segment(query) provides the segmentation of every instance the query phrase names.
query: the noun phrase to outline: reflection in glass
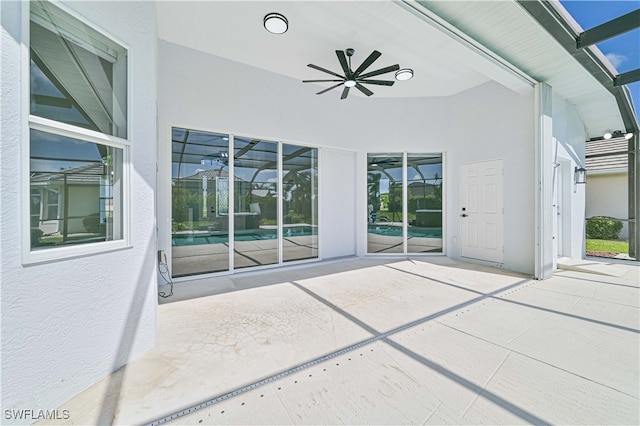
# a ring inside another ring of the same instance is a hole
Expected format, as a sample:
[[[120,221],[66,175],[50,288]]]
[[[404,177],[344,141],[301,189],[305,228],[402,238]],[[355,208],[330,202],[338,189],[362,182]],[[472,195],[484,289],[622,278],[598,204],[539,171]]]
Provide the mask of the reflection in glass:
[[[236,137],[234,141],[234,195],[233,200],[235,209],[234,218],[234,269],[278,263],[278,242],[277,238],[278,214],[277,206],[278,196],[277,190],[278,182],[277,170],[278,160],[278,144],[274,142]]]
[[[173,128],[172,133],[172,273],[174,277],[216,272],[228,270],[229,264],[228,205],[229,201],[229,148],[228,135]]]
[[[442,252],[442,154],[407,154],[407,177],[408,219],[407,253]]]
[[[314,258],[318,257],[317,216],[317,149],[292,145],[283,144],[283,163],[282,168],[283,180],[283,261],[288,261]]]
[[[37,250],[57,246],[118,240],[123,238],[122,201],[122,171],[123,153],[122,149],[31,129],[30,134],[30,196],[31,248]]]
[[[403,184],[402,172],[403,164],[402,154],[368,154],[367,163],[367,200],[368,222],[367,249],[369,253],[404,253],[403,240],[403,207],[404,203],[402,190]]]
[[[30,5],[30,114],[124,138],[127,138],[127,101],[127,78],[126,50],[103,35],[54,6],[50,2],[32,1]]]

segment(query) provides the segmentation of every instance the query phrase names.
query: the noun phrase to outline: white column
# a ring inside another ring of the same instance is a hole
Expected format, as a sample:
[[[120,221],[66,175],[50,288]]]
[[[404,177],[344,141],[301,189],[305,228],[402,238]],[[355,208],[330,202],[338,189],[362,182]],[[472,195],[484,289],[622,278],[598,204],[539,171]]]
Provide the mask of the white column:
[[[551,277],[554,268],[553,247],[553,159],[552,128],[553,123],[552,114],[552,87],[544,83],[537,83],[535,87],[535,111],[536,117],[535,140],[535,242],[534,269],[534,278],[539,280]]]

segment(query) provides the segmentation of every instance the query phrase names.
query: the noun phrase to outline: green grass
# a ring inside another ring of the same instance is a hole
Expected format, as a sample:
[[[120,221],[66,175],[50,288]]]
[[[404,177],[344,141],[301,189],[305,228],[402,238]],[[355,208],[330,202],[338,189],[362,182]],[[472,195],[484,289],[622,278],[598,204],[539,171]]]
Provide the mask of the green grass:
[[[597,251],[615,253],[629,253],[629,243],[625,241],[598,240],[598,239],[586,239],[586,250],[591,251]]]

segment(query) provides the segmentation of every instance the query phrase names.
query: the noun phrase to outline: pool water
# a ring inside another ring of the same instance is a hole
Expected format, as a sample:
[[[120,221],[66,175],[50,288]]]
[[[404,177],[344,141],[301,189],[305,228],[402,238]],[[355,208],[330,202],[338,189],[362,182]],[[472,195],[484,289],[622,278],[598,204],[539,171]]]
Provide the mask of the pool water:
[[[431,228],[410,226],[408,229],[408,238],[442,238],[442,228]],[[402,227],[398,226],[382,225],[368,225],[368,233],[373,234],[391,236],[402,236]]]
[[[183,234],[175,233],[172,237],[172,246],[182,246],[229,243],[229,235],[226,233],[187,233]],[[258,229],[247,231],[244,233],[236,233],[235,237],[235,241],[273,240],[277,238],[277,229]],[[317,235],[317,228],[312,226],[288,226],[282,230],[284,238],[291,237],[300,236]]]

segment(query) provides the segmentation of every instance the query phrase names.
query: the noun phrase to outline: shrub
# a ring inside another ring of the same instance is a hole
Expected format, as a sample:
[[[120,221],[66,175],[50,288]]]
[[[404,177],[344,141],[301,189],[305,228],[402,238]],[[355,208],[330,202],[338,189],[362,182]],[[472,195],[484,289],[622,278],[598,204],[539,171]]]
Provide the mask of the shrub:
[[[43,235],[43,231],[40,229],[36,227],[32,227],[31,230],[31,246],[33,247],[40,246],[41,244],[40,238],[41,239]]]
[[[593,239],[610,240],[614,240],[618,239],[619,234],[623,226],[622,221],[606,216],[594,216],[594,217],[587,219],[586,230],[587,237]]]

